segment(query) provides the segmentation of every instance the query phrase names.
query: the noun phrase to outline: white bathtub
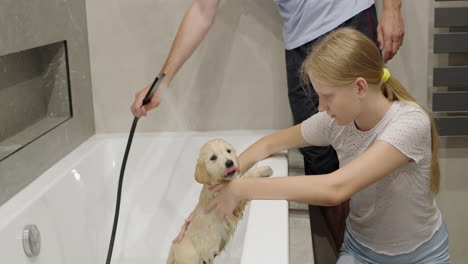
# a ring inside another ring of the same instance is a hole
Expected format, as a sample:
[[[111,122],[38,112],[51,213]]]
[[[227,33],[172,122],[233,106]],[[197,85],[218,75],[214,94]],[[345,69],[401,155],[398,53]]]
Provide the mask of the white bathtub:
[[[0,208],[0,263],[81,264],[94,264],[105,263],[114,213],[117,183],[127,135],[97,135],[84,143],[56,164]],[[156,133],[135,135],[126,170],[123,188],[120,216],[112,263],[155,264],[164,263],[172,240],[176,235],[184,221],[196,204],[201,186],[195,182],[193,175],[198,151],[204,143],[213,138],[223,138],[232,143],[239,153],[268,131],[226,131],[203,133]],[[288,207],[286,201],[252,201],[225,253],[217,259],[216,263],[269,264],[288,264]],[[23,250],[22,239],[23,227],[34,223],[39,228],[42,240],[40,256],[28,259]],[[260,163],[273,167],[275,177],[287,175],[286,154],[278,154]]]

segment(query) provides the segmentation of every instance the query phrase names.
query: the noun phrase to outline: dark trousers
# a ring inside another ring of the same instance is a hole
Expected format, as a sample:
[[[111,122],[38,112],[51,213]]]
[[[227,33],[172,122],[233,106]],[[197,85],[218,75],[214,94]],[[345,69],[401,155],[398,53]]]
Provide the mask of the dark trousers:
[[[286,50],[286,59],[288,90],[288,94],[295,125],[301,123],[314,114],[318,112],[318,97],[311,84],[307,84],[302,81],[300,77],[300,68],[315,44],[323,38],[326,34],[292,50]],[[305,175],[327,174],[334,171],[339,168],[339,163],[336,152],[330,145],[326,147],[309,147],[300,149],[304,157]],[[321,208],[338,250],[340,248],[344,237],[345,223],[346,218],[349,211],[348,203],[339,206]],[[338,27],[353,27],[366,35],[377,44],[377,17],[375,5],[361,12],[345,22]]]

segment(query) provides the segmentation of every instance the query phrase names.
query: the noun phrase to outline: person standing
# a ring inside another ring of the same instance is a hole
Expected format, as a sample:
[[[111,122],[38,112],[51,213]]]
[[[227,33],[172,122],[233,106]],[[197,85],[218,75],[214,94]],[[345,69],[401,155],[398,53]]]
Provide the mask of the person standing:
[[[318,96],[313,88],[308,94],[306,87],[312,87],[311,82],[303,82],[300,77],[299,70],[314,44],[335,29],[342,27],[352,27],[358,30],[374,41],[379,48],[384,51],[383,56],[384,63],[392,59],[402,44],[404,36],[404,26],[401,14],[401,0],[383,0],[383,11],[378,24],[375,5],[373,0],[274,0],[280,14],[284,18],[283,31],[283,37],[285,44],[288,96],[295,126],[318,112]],[[198,47],[214,22],[220,0],[193,0],[192,5],[187,12],[180,26],[170,52],[161,72],[167,74],[161,86],[167,88],[178,71]],[[300,149],[304,159],[305,174],[309,175],[329,173],[337,169],[339,164],[336,152],[330,145],[323,147],[308,147]],[[348,210],[347,202],[341,205],[330,207],[322,207],[321,209],[336,245],[339,249],[344,237],[345,221]],[[142,102],[150,85],[136,93],[135,99],[131,107],[132,112],[136,117],[146,116],[147,112],[159,106],[160,102],[159,93],[154,94],[150,102],[143,106]],[[188,220],[175,241],[179,241],[189,222]]]

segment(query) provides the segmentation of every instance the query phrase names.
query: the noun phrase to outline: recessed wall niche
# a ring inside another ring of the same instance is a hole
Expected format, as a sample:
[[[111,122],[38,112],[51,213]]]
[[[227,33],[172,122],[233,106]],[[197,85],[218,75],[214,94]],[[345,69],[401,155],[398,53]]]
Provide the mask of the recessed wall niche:
[[[67,41],[62,41],[0,56],[0,162],[36,139],[63,123],[72,117],[72,111],[67,50]]]

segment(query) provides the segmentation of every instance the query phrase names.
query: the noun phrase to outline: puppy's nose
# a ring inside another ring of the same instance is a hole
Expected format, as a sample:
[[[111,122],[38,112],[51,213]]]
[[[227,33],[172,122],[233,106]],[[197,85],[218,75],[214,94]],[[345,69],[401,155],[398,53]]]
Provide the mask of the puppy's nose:
[[[232,160],[227,160],[225,164],[226,168],[229,168],[233,166],[234,164]]]

